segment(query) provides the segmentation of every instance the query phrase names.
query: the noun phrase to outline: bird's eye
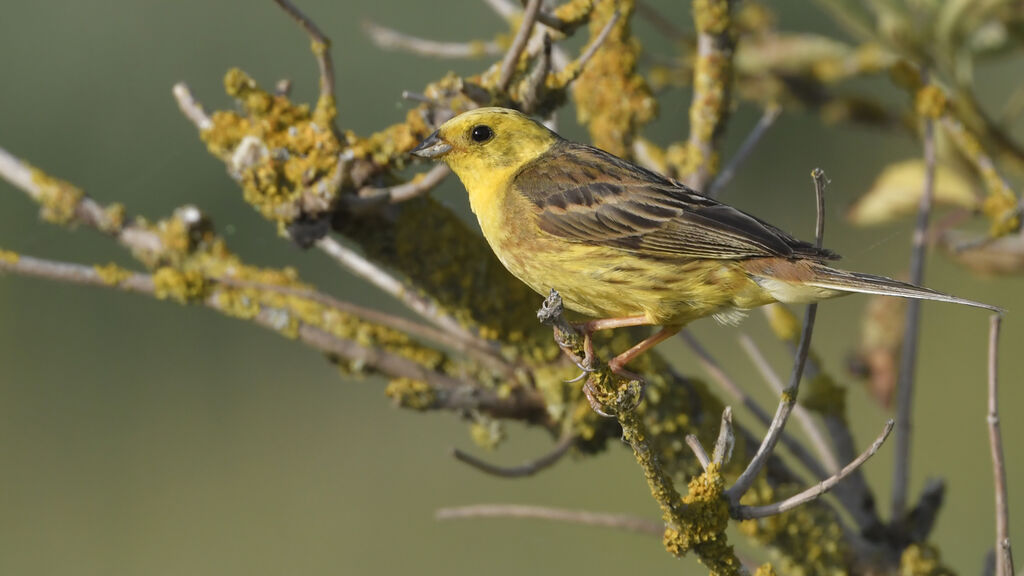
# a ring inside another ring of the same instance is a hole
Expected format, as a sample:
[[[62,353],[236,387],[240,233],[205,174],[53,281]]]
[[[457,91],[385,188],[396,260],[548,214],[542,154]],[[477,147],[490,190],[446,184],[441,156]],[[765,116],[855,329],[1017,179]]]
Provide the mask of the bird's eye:
[[[494,133],[492,129],[485,125],[477,125],[472,128],[470,135],[472,140],[478,143],[482,143],[487,141],[494,137]]]

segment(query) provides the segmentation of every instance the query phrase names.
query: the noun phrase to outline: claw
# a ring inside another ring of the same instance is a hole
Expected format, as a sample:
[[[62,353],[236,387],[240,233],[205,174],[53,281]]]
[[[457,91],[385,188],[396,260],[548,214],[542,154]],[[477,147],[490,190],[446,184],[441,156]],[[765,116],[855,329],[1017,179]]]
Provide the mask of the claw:
[[[608,418],[613,418],[615,415],[607,413],[603,409],[603,407],[594,395],[593,387],[589,381],[583,387],[583,391],[592,409],[601,416]]]
[[[567,384],[579,382],[584,379],[588,377],[595,370],[585,368],[578,364],[577,363],[577,367],[580,367],[582,371],[580,375],[571,379],[562,381]]]

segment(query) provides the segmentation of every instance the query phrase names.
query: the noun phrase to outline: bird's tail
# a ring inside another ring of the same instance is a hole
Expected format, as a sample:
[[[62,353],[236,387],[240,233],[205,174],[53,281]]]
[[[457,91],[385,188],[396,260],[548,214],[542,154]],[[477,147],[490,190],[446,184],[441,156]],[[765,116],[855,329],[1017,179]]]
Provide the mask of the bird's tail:
[[[804,282],[808,285],[827,290],[902,297],[907,298],[945,302],[986,309],[998,313],[1005,312],[1002,308],[958,297],[885,277],[836,269],[822,265],[815,265],[812,279]]]

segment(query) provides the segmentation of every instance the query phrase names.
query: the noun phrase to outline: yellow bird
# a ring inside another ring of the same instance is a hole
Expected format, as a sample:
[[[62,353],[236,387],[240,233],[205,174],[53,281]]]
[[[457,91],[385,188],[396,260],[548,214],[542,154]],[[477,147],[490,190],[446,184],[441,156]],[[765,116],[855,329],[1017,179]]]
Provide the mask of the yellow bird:
[[[568,308],[595,319],[581,325],[586,336],[597,330],[644,325],[659,326],[663,329],[608,362],[612,371],[623,375],[629,361],[678,332],[687,323],[708,315],[726,323],[735,323],[748,309],[774,302],[807,303],[855,292],[950,302],[999,311],[998,308],[883,277],[840,270],[825,264],[839,256],[801,240],[755,217],[703,195],[682,184],[593,147],[568,141],[517,111],[494,107],[472,110],[450,119],[411,152],[417,156],[443,160],[461,178],[485,238],[507,270],[544,296],[556,288]]]

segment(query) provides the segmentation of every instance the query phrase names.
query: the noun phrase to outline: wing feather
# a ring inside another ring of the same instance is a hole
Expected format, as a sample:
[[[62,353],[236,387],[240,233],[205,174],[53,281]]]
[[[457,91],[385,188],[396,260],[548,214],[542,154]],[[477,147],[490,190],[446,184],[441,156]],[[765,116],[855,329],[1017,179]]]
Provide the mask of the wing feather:
[[[758,257],[808,257],[820,260],[838,258],[835,254],[799,240],[779,229],[739,210],[706,197],[681,184],[592,147],[561,140],[542,156],[524,166],[514,178],[512,187],[535,205],[539,227],[546,232],[574,242],[623,248],[657,258],[693,258],[738,259]]]

